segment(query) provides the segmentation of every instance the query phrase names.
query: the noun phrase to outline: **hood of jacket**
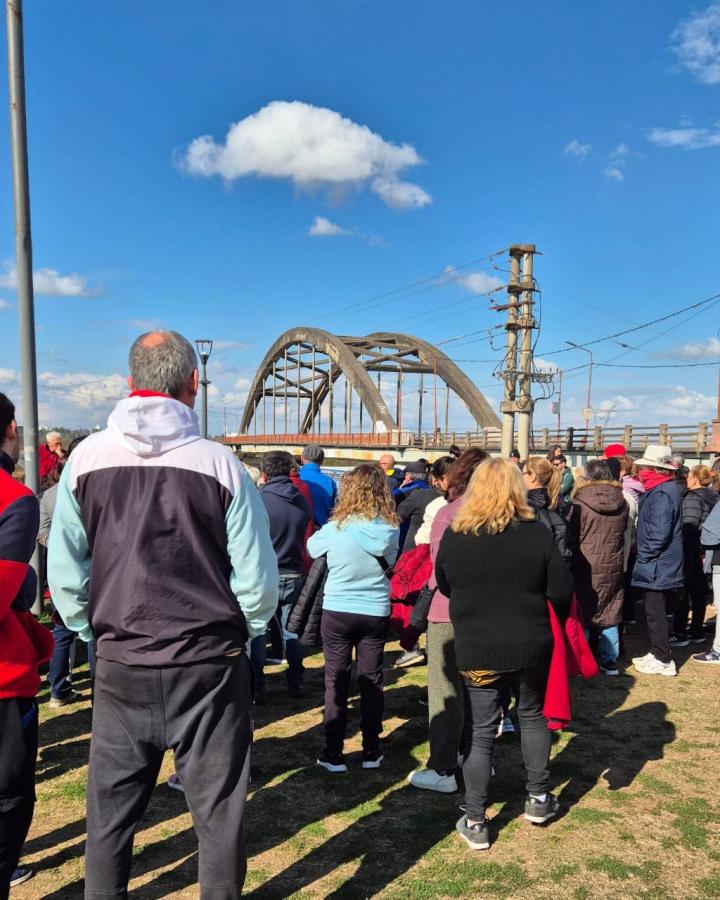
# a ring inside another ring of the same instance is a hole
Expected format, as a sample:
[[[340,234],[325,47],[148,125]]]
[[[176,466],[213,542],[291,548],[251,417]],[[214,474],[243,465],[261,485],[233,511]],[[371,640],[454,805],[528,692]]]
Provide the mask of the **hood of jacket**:
[[[397,526],[392,525],[383,519],[378,518],[371,520],[361,519],[351,519],[344,523],[341,530],[351,536],[363,550],[374,556],[383,555],[391,539],[397,533]]]
[[[534,510],[545,509],[549,507],[549,496],[546,488],[542,487],[528,490],[527,493],[527,498],[529,506]]]
[[[706,487],[701,487],[692,492],[699,496],[703,504],[708,511],[712,510],[718,502],[719,497],[718,493],[709,487],[705,486]]]
[[[574,501],[585,505],[596,513],[604,515],[617,515],[623,512],[627,506],[621,488],[617,482],[603,481],[594,481],[580,484],[576,490]]]
[[[131,396],[120,401],[110,415],[108,421],[108,427],[131,452],[141,457],[155,457],[176,448],[200,439],[198,418],[194,411],[182,403],[164,395]]]
[[[261,494],[274,496],[289,503],[297,504],[298,498],[302,496],[300,490],[294,485],[289,476],[279,476],[269,480],[261,486]],[[298,504],[302,506],[305,504]]]

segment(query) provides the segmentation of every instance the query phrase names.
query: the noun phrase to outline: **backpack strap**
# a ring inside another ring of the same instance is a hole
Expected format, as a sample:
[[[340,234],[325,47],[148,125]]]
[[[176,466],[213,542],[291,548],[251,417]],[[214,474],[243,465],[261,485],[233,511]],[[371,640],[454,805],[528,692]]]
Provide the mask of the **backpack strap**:
[[[392,579],[394,573],[394,569],[387,561],[384,556],[373,555],[374,559],[378,562],[384,573],[386,578]]]

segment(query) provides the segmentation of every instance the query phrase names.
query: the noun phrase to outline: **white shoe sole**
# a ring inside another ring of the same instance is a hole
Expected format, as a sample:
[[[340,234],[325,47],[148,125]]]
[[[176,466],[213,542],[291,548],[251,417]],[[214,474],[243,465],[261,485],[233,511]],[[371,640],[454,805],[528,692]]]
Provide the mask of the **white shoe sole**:
[[[378,759],[370,761],[363,760],[362,764],[362,768],[368,770],[379,769],[384,758],[385,757],[381,755]]]
[[[334,765],[330,763],[319,760],[316,761],[319,766],[323,768],[327,771],[334,774],[347,773],[347,767],[345,764],[339,765]]]
[[[9,887],[16,887],[29,881],[33,876],[33,871],[28,871],[26,874],[18,878],[10,883]]]
[[[167,785],[172,790],[185,794],[185,790],[181,783],[177,782],[178,783],[172,783],[168,780]]]
[[[636,671],[641,674],[658,675],[664,677],[677,677],[677,671],[663,671],[651,669],[650,670],[636,666],[635,667]]]
[[[531,816],[526,813],[524,814],[524,818],[528,821],[534,824],[543,824],[557,816],[557,811],[548,814],[544,816]]]

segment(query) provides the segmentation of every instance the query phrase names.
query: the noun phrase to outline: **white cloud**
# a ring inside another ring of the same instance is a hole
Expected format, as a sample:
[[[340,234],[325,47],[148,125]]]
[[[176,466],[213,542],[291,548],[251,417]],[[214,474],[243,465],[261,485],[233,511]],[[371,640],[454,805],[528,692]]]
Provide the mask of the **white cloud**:
[[[611,159],[616,159],[624,157],[630,155],[630,149],[628,145],[622,142],[617,145],[611,153],[610,156]]]
[[[326,218],[321,216],[316,216],[314,221],[308,231],[308,236],[346,236],[351,234],[351,232],[332,222]]]
[[[180,158],[180,167],[190,174],[206,177],[219,176],[229,182],[251,176],[291,180],[299,190],[323,188],[335,194],[367,186],[388,205],[395,208],[420,208],[432,202],[430,195],[418,186],[401,180],[403,170],[422,164],[423,160],[412,145],[388,142],[365,126],[344,117],[333,110],[301,102],[274,101],[253,114],[231,125],[224,142],[218,143],[209,135],[200,136],[190,143]]]
[[[243,407],[247,399],[252,381],[246,377],[241,377],[234,382],[233,389],[225,392],[223,395],[223,404],[230,408],[234,407],[236,411]]]
[[[459,275],[456,269],[448,265],[444,271],[444,276],[440,279],[440,283],[457,283],[464,287],[472,293],[480,295],[489,293],[503,286],[504,282],[499,278],[483,272],[470,273],[466,275]]]
[[[54,397],[60,404],[91,412],[96,415],[110,410],[115,403],[128,392],[126,379],[120,374],[99,375],[95,373],[80,372],[64,373],[42,372],[38,374],[39,389],[46,402]]]
[[[708,358],[720,357],[720,340],[716,337],[710,337],[706,342],[702,343],[691,341],[686,342],[663,353],[657,355],[667,358],[679,358],[693,360]]]
[[[7,299],[0,298],[0,312],[9,310],[13,308],[13,306]]]
[[[559,371],[557,364],[551,361],[546,360],[540,357],[535,357],[534,362],[537,370],[541,372],[556,373]]]
[[[19,380],[19,375],[16,370],[7,368],[0,368],[0,384],[16,384]]]
[[[98,291],[89,287],[86,278],[77,274],[61,275],[58,270],[50,268],[44,268],[33,271],[33,284],[35,292],[40,295],[70,297],[89,297],[97,295]],[[17,273],[15,265],[7,260],[2,266],[2,272],[0,272],[0,288],[17,289]]]
[[[720,130],[712,130],[705,128],[690,127],[664,128],[652,128],[648,135],[648,140],[657,146],[665,148],[679,148],[691,150],[720,146]]]
[[[620,181],[620,182],[625,180],[624,174],[621,168],[616,165],[612,165],[605,168],[604,173],[605,177],[611,180]]]
[[[583,159],[591,152],[591,144],[583,144],[576,139],[574,139],[564,146],[563,154],[566,156]]]
[[[681,22],[672,35],[674,53],[680,62],[700,83],[712,85],[720,83],[720,4],[713,3],[704,10]]]

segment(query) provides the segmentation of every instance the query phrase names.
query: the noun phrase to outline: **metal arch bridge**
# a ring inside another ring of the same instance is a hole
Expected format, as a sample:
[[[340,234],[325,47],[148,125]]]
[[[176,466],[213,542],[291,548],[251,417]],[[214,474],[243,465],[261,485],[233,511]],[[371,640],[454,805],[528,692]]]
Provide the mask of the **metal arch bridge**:
[[[349,434],[355,431],[382,434],[411,427],[423,432],[423,395],[431,392],[433,430],[438,431],[438,383],[444,392],[442,417],[445,432],[449,431],[450,397],[454,393],[466,407],[478,428],[500,428],[500,422],[484,395],[460,368],[434,345],[415,337],[391,332],[378,332],[362,337],[338,336],[324,330],[306,327],[295,327],[281,334],[264,357],[251,386],[240,426],[240,434],[275,434],[279,432],[303,434],[342,431]],[[393,413],[383,396],[383,390],[395,395]],[[407,397],[417,392],[417,410],[408,408]],[[415,390],[404,389],[404,381],[409,377],[418,382]],[[342,423],[336,422],[338,393],[340,397]],[[426,388],[423,378],[432,375],[431,387]]]

